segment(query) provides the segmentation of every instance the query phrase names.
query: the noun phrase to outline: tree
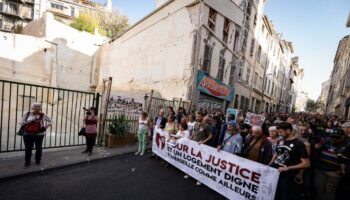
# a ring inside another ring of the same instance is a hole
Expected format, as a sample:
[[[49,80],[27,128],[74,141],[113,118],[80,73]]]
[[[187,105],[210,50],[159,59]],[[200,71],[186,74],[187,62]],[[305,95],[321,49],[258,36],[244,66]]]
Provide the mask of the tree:
[[[80,14],[79,17],[74,20],[70,25],[72,27],[76,29],[81,31],[85,31],[94,34],[95,32],[95,28],[98,27],[98,19],[88,14]]]
[[[114,38],[116,37],[125,31],[130,26],[128,17],[125,16],[120,14],[121,13],[117,10],[113,10],[112,12],[107,12],[100,15],[99,20],[99,25],[104,35],[105,35],[110,38]]]
[[[312,99],[308,99],[307,101],[305,110],[308,112],[316,112],[318,107],[317,103],[313,100]]]

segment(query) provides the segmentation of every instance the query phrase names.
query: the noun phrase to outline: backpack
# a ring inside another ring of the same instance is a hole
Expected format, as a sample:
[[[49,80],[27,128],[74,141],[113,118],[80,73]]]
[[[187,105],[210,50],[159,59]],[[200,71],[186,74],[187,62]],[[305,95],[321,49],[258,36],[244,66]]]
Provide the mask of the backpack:
[[[41,129],[41,122],[43,121],[43,117],[44,115],[45,114],[41,113],[39,114],[39,118],[25,125],[24,130],[24,131],[30,135],[34,135],[39,133]]]

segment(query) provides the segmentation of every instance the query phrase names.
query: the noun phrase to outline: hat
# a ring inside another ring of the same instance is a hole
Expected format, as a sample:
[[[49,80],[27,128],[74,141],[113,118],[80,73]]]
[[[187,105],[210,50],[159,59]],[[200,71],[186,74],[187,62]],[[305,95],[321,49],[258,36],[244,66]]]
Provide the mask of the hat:
[[[236,127],[236,123],[232,120],[228,122],[227,125],[229,125],[235,127]]]
[[[267,129],[270,131],[276,131],[277,129],[277,127],[275,126],[271,126]]]
[[[344,123],[340,126],[343,127],[350,127],[350,121],[348,121]]]
[[[252,126],[248,124],[244,123],[241,128],[242,129],[248,129],[248,130],[252,128]]]
[[[344,131],[340,128],[334,128],[332,134],[331,132],[330,137],[333,137],[338,138],[342,136],[343,134],[344,136]]]

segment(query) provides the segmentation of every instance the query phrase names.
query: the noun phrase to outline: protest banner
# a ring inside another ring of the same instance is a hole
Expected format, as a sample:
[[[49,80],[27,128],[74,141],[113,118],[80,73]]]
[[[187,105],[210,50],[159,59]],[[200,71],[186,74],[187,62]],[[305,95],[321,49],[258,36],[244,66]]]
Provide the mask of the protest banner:
[[[228,116],[229,114],[233,114],[235,117],[234,122],[236,122],[237,117],[237,113],[238,113],[236,109],[233,109],[229,108],[228,110],[227,108],[226,115],[226,122],[228,122]]]
[[[265,120],[265,116],[264,115],[260,115],[248,112],[246,115],[244,123],[248,124],[252,126],[260,126],[260,128],[263,124]]]
[[[223,151],[218,152],[217,149],[204,145],[199,145],[197,142],[183,138],[178,139],[175,143],[166,142],[170,135],[167,132],[160,129],[155,129],[153,137],[152,151],[159,156],[182,171],[226,197],[226,198],[238,200],[245,199],[249,200],[268,199],[274,199],[279,175],[279,172],[275,169],[268,166],[257,163]]]

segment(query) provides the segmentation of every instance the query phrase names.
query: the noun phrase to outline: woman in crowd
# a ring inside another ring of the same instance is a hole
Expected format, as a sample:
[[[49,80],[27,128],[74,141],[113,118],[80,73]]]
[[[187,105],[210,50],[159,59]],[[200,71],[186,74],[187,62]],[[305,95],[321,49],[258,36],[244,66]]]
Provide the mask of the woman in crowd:
[[[270,142],[272,146],[272,151],[274,155],[276,152],[276,146],[279,139],[278,137],[277,128],[276,126],[271,126],[267,129],[269,130],[269,135],[268,139]]]
[[[138,151],[134,154],[137,155],[143,156],[145,151],[146,142],[146,138],[149,128],[148,123],[149,121],[147,117],[148,117],[148,114],[145,112],[141,112],[141,115],[139,119],[138,136]]]
[[[174,134],[176,134],[177,130],[177,127],[175,121],[175,117],[174,115],[170,115],[168,118],[168,121],[167,122],[164,130],[168,132],[169,135]]]
[[[91,108],[84,110],[86,111],[86,115],[84,119],[85,128],[85,132],[86,144],[87,145],[86,150],[85,150],[81,153],[88,153],[89,157],[90,156],[92,155],[93,147],[94,146],[97,134],[97,124],[98,120],[96,116],[95,117],[96,111],[97,110],[93,107],[89,107]]]
[[[30,166],[31,162],[32,151],[34,144],[36,149],[35,156],[36,163],[38,166],[41,162],[42,152],[42,145],[43,141],[46,131],[47,128],[51,126],[51,120],[46,114],[42,113],[42,104],[37,102],[32,104],[31,109],[32,107],[32,111],[25,114],[20,124],[25,126],[24,127],[23,139],[25,146],[25,167],[26,167]]]

